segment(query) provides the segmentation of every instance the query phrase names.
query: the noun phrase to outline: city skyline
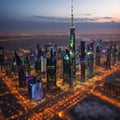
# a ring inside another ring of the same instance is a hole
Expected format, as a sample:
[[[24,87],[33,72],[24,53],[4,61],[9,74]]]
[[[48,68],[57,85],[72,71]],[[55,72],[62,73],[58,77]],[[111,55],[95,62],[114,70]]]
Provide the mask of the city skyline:
[[[36,120],[79,120],[83,119],[88,120],[90,119],[95,120],[116,120],[120,119],[120,45],[120,18],[119,13],[120,9],[119,7],[120,3],[119,0],[74,0],[74,4],[72,0],[5,0],[0,0],[0,74],[0,79],[1,83],[0,90],[0,120],[8,119],[15,119],[19,120],[23,119]]]

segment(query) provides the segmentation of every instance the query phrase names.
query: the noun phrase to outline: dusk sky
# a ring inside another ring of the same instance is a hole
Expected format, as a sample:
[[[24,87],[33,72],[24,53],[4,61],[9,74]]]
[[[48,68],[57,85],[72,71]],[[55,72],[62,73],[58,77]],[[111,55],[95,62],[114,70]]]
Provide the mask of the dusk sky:
[[[34,16],[39,16],[58,17],[69,17],[70,15],[70,10],[71,0],[0,0],[0,17],[10,18],[11,19],[18,18],[22,18]],[[116,21],[120,21],[120,0],[74,0],[74,11],[75,17],[84,18],[102,18],[98,20],[100,21],[107,21],[111,20]]]
[[[71,0],[0,0],[0,19],[2,22],[7,20],[23,20],[42,22],[46,21],[47,22],[70,22],[71,6]],[[120,0],[73,0],[74,6],[74,21],[77,22],[120,22]],[[2,23],[1,23],[3,28],[4,27],[3,25],[5,24],[6,25],[5,21],[4,23]]]

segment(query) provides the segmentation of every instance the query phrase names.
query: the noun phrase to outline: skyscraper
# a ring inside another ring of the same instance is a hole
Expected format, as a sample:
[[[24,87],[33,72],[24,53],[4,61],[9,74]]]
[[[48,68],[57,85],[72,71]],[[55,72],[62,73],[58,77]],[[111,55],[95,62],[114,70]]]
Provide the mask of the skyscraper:
[[[0,66],[2,70],[4,66],[4,49],[1,45],[0,48]]]
[[[53,49],[51,48],[50,58],[47,58],[47,89],[50,90],[54,87],[56,87],[56,61]]]
[[[111,45],[110,48],[107,49],[106,62],[106,69],[110,69],[111,65],[111,49],[110,51]]]
[[[100,66],[100,51],[101,53],[100,48],[99,46],[96,46],[96,51],[95,62],[96,66]]]
[[[85,82],[85,41],[81,41],[81,47],[80,45],[81,51],[80,59],[81,69],[81,82]]]
[[[103,45],[102,40],[97,40],[96,43],[96,51],[95,60],[95,64],[96,66],[100,66],[101,65],[100,60],[101,56],[101,53],[102,43]]]
[[[117,51],[116,45],[114,45],[113,48],[112,53],[113,61],[113,65],[117,64],[116,63]]]
[[[31,60],[30,64],[32,70],[33,69],[35,68],[35,55],[36,57],[35,52],[31,47],[30,49],[30,62]]]
[[[118,60],[120,63],[120,48],[118,48]]]
[[[93,47],[93,43],[90,43],[90,45],[89,43],[87,47],[88,51],[87,49],[88,59],[88,77],[92,77],[93,75],[93,70],[94,60]]]
[[[64,54],[63,61],[63,83],[70,83],[71,76],[70,72],[71,72],[70,60],[70,56],[69,51],[70,50],[66,49]]]
[[[29,96],[32,101],[37,101],[42,99],[43,97],[43,84],[41,79],[37,79],[34,75],[31,80],[28,81],[28,92]]]
[[[71,75],[70,80],[70,86],[74,85],[75,83],[76,69],[76,65],[75,52],[75,28],[73,24],[73,0],[71,0],[71,21],[70,34],[69,48],[70,50],[70,66],[71,70],[70,75],[71,73],[70,77]]]
[[[24,68],[22,64],[22,62],[20,58],[16,52],[15,50],[15,54],[14,52],[15,56],[15,58],[17,63],[18,75],[19,83],[19,87],[25,87],[26,86],[26,82],[25,75]]]

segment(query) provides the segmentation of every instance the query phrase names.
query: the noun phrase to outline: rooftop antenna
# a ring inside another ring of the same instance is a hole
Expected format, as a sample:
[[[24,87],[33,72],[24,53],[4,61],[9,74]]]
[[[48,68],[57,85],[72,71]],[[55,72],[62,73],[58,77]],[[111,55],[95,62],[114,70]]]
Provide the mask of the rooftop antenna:
[[[73,27],[73,0],[71,0],[71,27]]]

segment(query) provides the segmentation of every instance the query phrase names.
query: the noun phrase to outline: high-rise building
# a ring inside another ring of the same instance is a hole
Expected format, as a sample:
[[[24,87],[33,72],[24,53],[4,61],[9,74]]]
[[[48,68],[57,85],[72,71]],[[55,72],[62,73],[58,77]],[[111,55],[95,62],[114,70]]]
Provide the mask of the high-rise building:
[[[87,48],[87,52],[88,62],[88,77],[92,77],[93,76],[93,72],[94,58],[93,47],[93,43],[89,43],[91,44],[88,44]]]
[[[76,73],[76,63],[75,50],[75,28],[73,24],[73,0],[71,2],[71,21],[70,34],[69,48],[70,52],[70,68],[71,68],[70,72],[71,70],[70,75],[71,73],[70,77],[71,75],[70,80],[70,86],[72,86],[76,83],[75,82],[76,77],[75,79]]]
[[[68,49],[66,49],[64,54],[63,61],[63,83],[70,83],[71,73],[70,59],[70,54]]]
[[[100,60],[101,56],[101,52],[103,41],[101,40],[97,40],[96,43],[96,51],[95,60],[95,64],[96,66],[100,66],[101,65]]]
[[[42,48],[41,49],[39,44],[37,44],[37,57],[39,60],[42,55],[43,57],[43,53]]]
[[[30,62],[27,56],[26,58],[25,56],[24,61],[24,71],[28,73],[30,73]]]
[[[30,52],[30,63],[31,69],[34,69],[35,67],[35,56],[36,56],[34,51],[31,47]]]
[[[25,73],[23,67],[24,66],[19,66],[18,69],[18,73],[19,83],[19,87],[25,87],[26,85],[26,80]]]
[[[41,64],[39,63],[41,63],[40,59],[37,59],[35,62],[35,69],[37,73],[40,73],[41,71]]]
[[[81,72],[81,80],[79,81],[84,82],[85,82],[85,41],[81,41],[81,46],[80,44],[81,52],[80,58]]]
[[[46,57],[45,56],[41,56],[40,58],[41,64],[41,73],[46,72]]]
[[[45,53],[46,53],[51,51],[51,47],[52,49],[53,47],[50,42],[49,44],[45,45]]]
[[[118,60],[120,63],[120,47],[118,50]]]
[[[115,65],[116,64],[117,54],[117,50],[116,45],[114,45],[112,51],[112,55],[113,59],[112,64]]]
[[[7,75],[10,75],[11,73],[11,69],[12,71],[11,67],[12,69],[12,63],[11,58],[8,57],[5,61],[5,70]]]
[[[51,57],[47,58],[47,89],[50,90],[54,87],[56,87],[56,62],[55,55],[53,51],[53,49],[51,49],[50,56]]]
[[[111,49],[110,51],[111,45],[110,48],[107,49],[107,53],[106,58],[107,56],[106,61],[106,66],[105,64],[106,69],[110,69],[111,67]]]
[[[41,80],[37,80],[36,77],[33,77],[32,79],[28,81],[28,92],[29,96],[32,101],[37,101],[42,99],[43,97],[43,84]]]
[[[57,73],[56,71],[57,75],[57,79],[62,79],[63,77],[63,60],[57,59]]]
[[[26,79],[24,70],[21,59],[20,58],[16,52],[15,53],[15,57],[17,64],[18,72],[19,86],[20,87],[25,87],[26,85]]]
[[[96,51],[95,60],[95,64],[96,66],[100,66],[100,54],[101,50],[100,52],[100,46],[96,46]]]
[[[58,50],[57,48],[57,57],[56,55],[57,61],[57,79],[62,78],[63,78],[64,81],[63,75],[63,71],[64,67],[63,69],[63,63],[64,59],[63,54],[64,53],[61,49],[60,47]]]
[[[4,49],[1,45],[0,48],[0,66],[2,70],[4,66]]]

